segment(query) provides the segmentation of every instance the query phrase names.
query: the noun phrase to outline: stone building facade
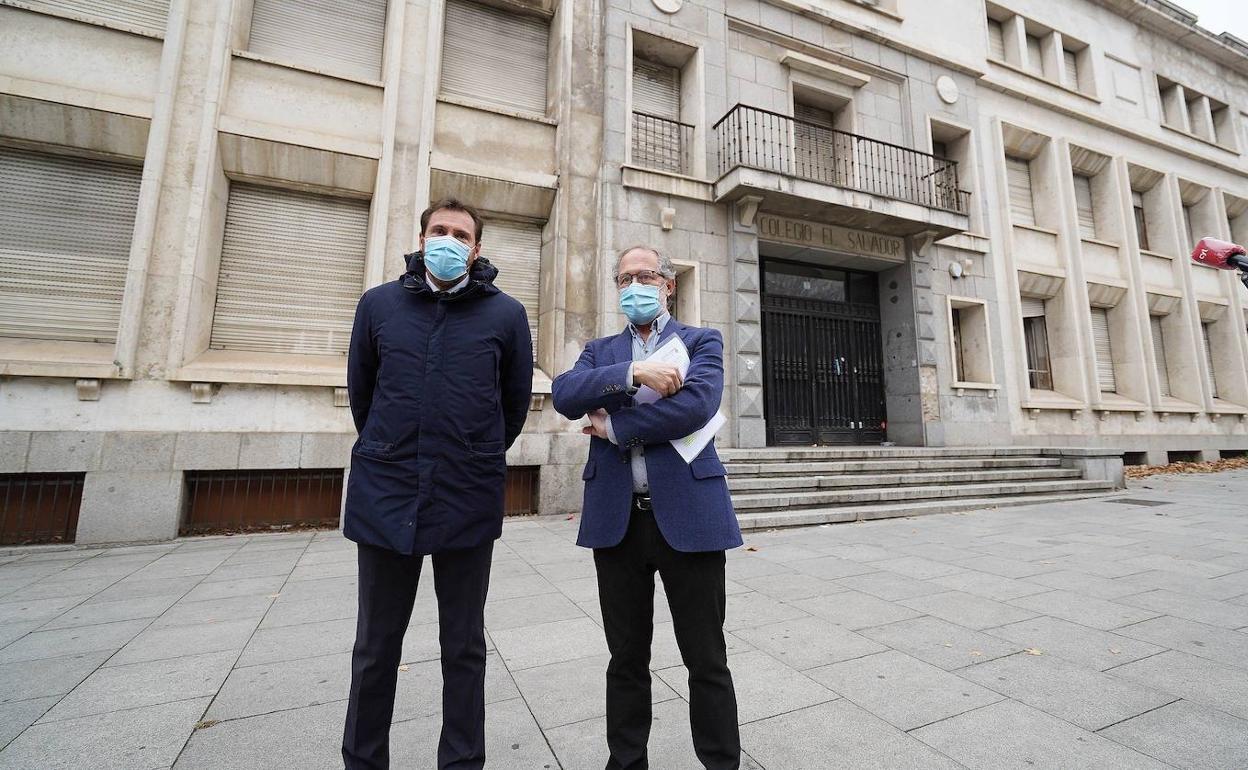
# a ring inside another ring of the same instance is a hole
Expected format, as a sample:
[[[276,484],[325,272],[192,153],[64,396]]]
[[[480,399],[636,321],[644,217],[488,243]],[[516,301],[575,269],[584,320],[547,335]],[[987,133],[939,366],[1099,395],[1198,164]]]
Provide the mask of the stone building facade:
[[[0,0],[0,472],[11,490],[54,474],[75,484],[75,518],[50,536],[90,542],[170,538],[212,504],[212,483],[262,486],[276,518],[298,518],[306,500],[338,493],[354,437],[344,390],[345,340],[358,293],[399,274],[429,200],[455,194],[488,212],[482,251],[502,269],[501,284],[529,306],[538,366],[528,428],[507,459],[536,479],[528,507],[560,514],[578,509],[584,437],[549,405],[550,378],[572,364],[586,340],[622,328],[610,275],[621,247],[649,242],[672,256],[679,270],[675,316],[723,331],[726,369],[724,445],[1026,445],[1116,447],[1140,461],[1248,450],[1248,295],[1229,274],[1191,265],[1185,256],[1200,235],[1248,241],[1248,44],[1206,32],[1165,0],[528,0],[379,0],[307,3],[290,0]],[[275,494],[276,477],[303,484],[333,482],[295,504]]]

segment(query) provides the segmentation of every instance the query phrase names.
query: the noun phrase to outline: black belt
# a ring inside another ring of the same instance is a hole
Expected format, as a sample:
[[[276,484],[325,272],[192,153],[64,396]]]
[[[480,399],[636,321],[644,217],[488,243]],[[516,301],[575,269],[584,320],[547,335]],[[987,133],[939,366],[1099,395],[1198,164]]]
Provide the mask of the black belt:
[[[633,509],[641,511],[653,511],[651,496],[649,494],[633,493]]]

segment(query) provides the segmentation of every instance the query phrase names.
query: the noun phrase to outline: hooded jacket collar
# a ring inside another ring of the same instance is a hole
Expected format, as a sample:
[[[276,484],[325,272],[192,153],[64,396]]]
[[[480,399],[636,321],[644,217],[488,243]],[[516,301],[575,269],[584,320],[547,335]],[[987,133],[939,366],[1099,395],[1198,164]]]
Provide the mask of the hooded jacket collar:
[[[488,259],[479,255],[474,261],[469,272],[469,283],[465,288],[452,294],[432,291],[425,279],[426,271],[422,252],[417,251],[407,255],[407,270],[400,279],[403,286],[410,291],[431,298],[443,298],[447,301],[460,301],[474,296],[494,294],[500,291],[493,283],[499,271]]]

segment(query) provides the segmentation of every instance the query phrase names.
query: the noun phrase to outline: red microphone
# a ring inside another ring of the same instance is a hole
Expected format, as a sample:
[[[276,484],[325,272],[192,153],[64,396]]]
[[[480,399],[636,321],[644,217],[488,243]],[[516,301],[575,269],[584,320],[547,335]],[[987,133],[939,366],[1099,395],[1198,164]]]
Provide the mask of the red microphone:
[[[1191,255],[1191,259],[1195,262],[1219,269],[1226,270],[1239,270],[1248,272],[1248,258],[1245,257],[1246,251],[1244,247],[1239,245],[1211,237],[1204,237],[1197,243]]]

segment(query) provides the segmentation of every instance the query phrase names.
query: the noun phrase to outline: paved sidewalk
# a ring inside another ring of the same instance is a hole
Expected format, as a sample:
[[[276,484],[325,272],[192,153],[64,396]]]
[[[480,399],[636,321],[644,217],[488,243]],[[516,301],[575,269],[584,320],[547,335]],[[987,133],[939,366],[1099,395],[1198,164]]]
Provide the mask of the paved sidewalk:
[[[753,534],[729,559],[729,643],[749,767],[783,770],[806,768],[1248,768],[1248,471],[1213,475],[1155,477],[1134,483],[1125,498]],[[334,532],[186,540],[167,544],[105,549],[0,551],[0,768],[336,768],[355,621],[354,547]],[[606,661],[590,553],[574,547],[575,521],[509,521],[496,555],[489,606],[488,736],[490,768],[596,770],[604,765],[603,679]],[[431,768],[439,723],[439,681],[432,586],[421,589],[404,652],[391,748],[395,767]],[[653,659],[655,704],[651,767],[661,770],[696,768],[688,732],[685,678],[661,595]]]

